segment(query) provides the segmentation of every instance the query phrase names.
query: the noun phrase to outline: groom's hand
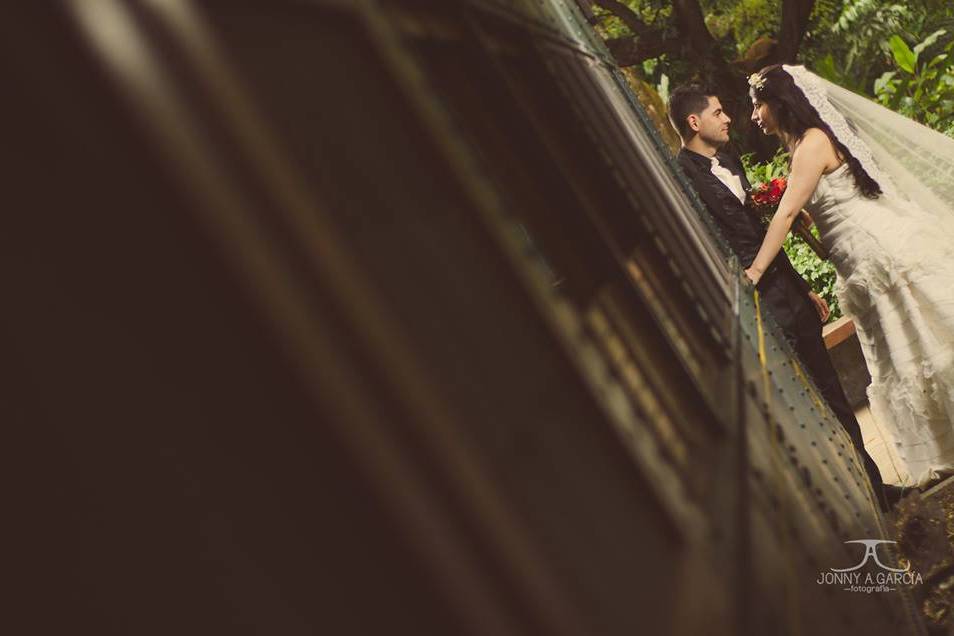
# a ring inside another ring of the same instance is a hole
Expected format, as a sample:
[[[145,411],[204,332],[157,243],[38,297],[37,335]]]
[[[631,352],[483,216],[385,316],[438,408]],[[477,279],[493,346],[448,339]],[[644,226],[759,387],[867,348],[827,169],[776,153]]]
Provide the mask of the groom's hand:
[[[814,306],[819,316],[822,323],[825,323],[828,319],[830,315],[830,309],[825,299],[821,297],[813,291],[810,291],[808,295]]]

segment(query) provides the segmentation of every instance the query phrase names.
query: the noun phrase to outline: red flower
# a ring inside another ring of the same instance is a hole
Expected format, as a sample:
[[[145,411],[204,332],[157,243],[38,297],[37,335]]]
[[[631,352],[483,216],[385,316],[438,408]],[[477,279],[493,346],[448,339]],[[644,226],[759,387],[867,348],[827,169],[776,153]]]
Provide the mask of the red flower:
[[[776,178],[767,183],[760,183],[752,190],[751,199],[753,204],[758,207],[769,206],[777,206],[781,199],[787,186],[787,180],[784,178]]]

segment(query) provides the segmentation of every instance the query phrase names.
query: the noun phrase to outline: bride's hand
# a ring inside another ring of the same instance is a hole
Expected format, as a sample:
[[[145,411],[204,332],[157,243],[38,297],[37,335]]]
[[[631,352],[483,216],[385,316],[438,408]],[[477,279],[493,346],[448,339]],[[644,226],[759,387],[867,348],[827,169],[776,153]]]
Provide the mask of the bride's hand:
[[[748,268],[744,271],[746,275],[753,285],[757,285],[762,275],[762,272],[753,267]]]

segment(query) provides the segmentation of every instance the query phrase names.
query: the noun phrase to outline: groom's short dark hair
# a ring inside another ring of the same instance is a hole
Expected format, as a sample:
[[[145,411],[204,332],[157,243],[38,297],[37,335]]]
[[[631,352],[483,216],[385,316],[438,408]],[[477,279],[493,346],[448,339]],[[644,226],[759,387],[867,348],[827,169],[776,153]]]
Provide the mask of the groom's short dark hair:
[[[707,108],[709,103],[709,97],[713,96],[712,92],[697,84],[691,84],[678,87],[671,92],[668,103],[669,120],[684,141],[690,139],[694,133],[688,124],[687,117],[692,114],[699,114]]]

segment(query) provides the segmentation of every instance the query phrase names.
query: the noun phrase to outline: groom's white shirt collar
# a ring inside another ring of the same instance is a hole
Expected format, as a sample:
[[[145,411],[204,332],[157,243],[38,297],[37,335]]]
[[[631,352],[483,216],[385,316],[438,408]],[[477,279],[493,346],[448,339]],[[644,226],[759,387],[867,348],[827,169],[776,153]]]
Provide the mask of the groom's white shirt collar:
[[[719,163],[717,155],[710,158],[710,172],[715,176],[739,199],[740,203],[745,203],[746,193],[740,177],[734,174],[727,168]]]

